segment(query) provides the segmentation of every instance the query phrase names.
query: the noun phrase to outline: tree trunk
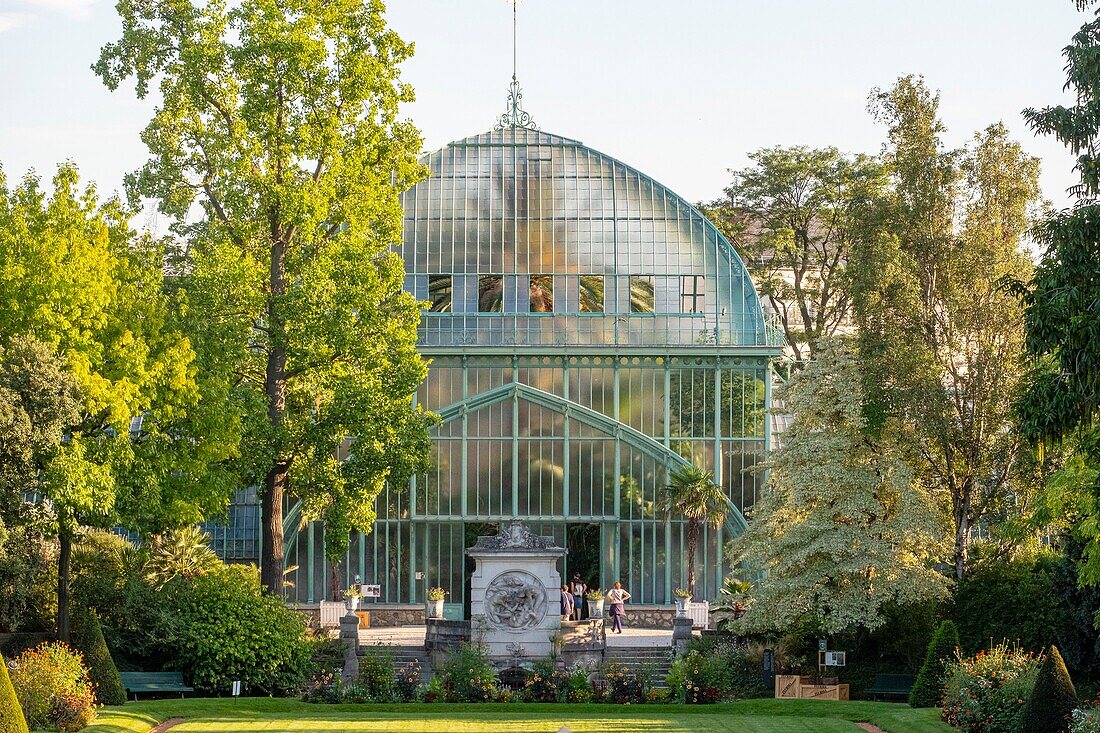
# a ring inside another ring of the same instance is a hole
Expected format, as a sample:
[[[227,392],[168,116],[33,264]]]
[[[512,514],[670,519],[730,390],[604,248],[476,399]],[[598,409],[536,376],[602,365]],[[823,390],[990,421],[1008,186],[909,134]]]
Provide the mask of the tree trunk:
[[[268,417],[275,440],[275,458],[266,475],[262,500],[263,554],[261,561],[261,582],[271,594],[282,598],[284,561],[283,506],[290,466],[290,462],[282,453],[281,426],[286,406],[287,384],[287,356],[285,323],[278,300],[286,293],[285,278],[286,244],[280,234],[277,211],[273,210],[270,215],[271,225],[270,269],[269,273],[270,293],[267,304],[269,338],[265,376],[265,394],[268,406]]]
[[[57,608],[57,633],[59,641],[70,642],[70,586],[72,539],[72,529],[68,521],[63,517],[59,517],[59,555],[58,559]]]
[[[694,596],[695,571],[694,566],[699,526],[697,522],[693,521],[689,521],[688,526],[687,549],[688,560],[687,591]]]
[[[281,598],[283,590],[284,552],[283,517],[283,503],[287,478],[287,470],[285,462],[277,462],[266,475],[262,507],[263,543],[263,556],[261,560],[261,582],[270,593]]]
[[[960,515],[956,513],[955,522],[955,532],[953,557],[956,579],[961,580],[965,578],[967,571],[968,560],[969,530],[970,526],[968,517],[964,514]]]

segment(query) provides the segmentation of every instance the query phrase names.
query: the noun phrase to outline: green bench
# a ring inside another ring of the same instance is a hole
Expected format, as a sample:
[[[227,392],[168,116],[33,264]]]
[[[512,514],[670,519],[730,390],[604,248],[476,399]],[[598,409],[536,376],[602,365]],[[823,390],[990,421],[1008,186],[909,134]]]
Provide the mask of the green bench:
[[[138,694],[152,694],[179,693],[181,699],[188,692],[194,692],[193,688],[184,684],[181,672],[120,672],[121,681],[126,689],[128,695],[132,695],[134,700],[138,700]]]
[[[916,676],[905,674],[876,674],[872,687],[864,690],[864,694],[872,695],[876,700],[880,695],[885,697],[892,696],[902,696],[907,697],[916,680]]]

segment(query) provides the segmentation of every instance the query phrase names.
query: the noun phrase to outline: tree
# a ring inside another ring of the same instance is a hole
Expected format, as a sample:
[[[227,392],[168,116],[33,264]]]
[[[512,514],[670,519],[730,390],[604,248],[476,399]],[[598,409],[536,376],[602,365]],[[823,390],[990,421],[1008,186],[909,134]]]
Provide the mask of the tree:
[[[7,664],[0,653],[0,733],[28,733],[28,727],[22,710],[17,698],[8,673]]]
[[[660,510],[674,517],[683,518],[687,523],[687,591],[694,595],[695,573],[695,560],[699,531],[704,524],[716,528],[723,524],[729,512],[729,501],[721,487],[714,482],[712,474],[693,465],[678,468],[669,478],[669,482],[663,489],[659,498]]]
[[[749,155],[754,166],[733,172],[733,179],[723,198],[705,207],[706,212],[741,254],[761,295],[779,317],[797,366],[814,357],[817,340],[834,335],[849,322],[851,303],[848,289],[847,268],[853,244],[865,234],[868,216],[876,210],[876,201],[884,195],[888,182],[882,165],[866,155],[846,156],[834,148],[778,147],[759,150]]]
[[[191,578],[217,569],[223,564],[209,544],[210,536],[194,525],[151,537],[148,544],[149,556],[145,563],[144,569],[146,579],[159,589],[163,588],[169,581],[176,577]]]
[[[54,534],[59,538],[57,633],[67,640],[70,563],[73,540],[81,525],[127,523],[137,530],[150,523],[195,521],[210,507],[228,500],[219,472],[205,470],[209,462],[228,457],[224,434],[233,421],[220,419],[218,399],[200,399],[191,346],[175,327],[175,306],[164,289],[164,254],[160,243],[132,232],[127,223],[131,213],[116,199],[100,203],[92,186],[81,190],[74,165],[60,166],[48,199],[36,177],[28,176],[10,192],[0,177],[0,347],[4,348],[2,375],[9,405],[18,400],[25,415],[43,417],[15,456],[5,456],[3,462],[15,471],[2,484],[8,506],[22,501],[24,491],[39,495],[50,509]]]
[[[1100,190],[1100,154],[1096,151],[1100,136],[1100,72],[1091,61],[1100,47],[1100,16],[1082,26],[1065,49],[1067,88],[1074,92],[1076,104],[1024,110],[1024,115],[1035,132],[1055,136],[1075,153],[1081,182],[1069,191],[1078,198],[1075,208],[1050,215],[1036,227],[1036,236],[1043,248],[1042,259],[1022,293],[1025,305],[1026,349],[1034,364],[1019,406],[1022,429],[1043,456],[1047,447],[1059,448],[1070,457],[1049,482],[1042,497],[1047,509],[1038,513],[1039,520],[1064,517],[1063,510],[1072,508],[1073,533],[1085,543],[1081,573],[1082,582],[1100,583],[1100,460],[1100,430],[1096,428],[1100,410],[1100,315],[1095,305],[1100,299],[1100,206],[1095,202]],[[1083,11],[1091,2],[1078,2]]]
[[[1057,647],[1052,645],[1041,666],[1033,688],[1022,713],[1020,730],[1033,731],[1048,731],[1052,733],[1069,733],[1072,721],[1071,715],[1079,704],[1075,687]]]
[[[946,677],[945,666],[959,651],[959,637],[957,628],[951,620],[945,620],[940,624],[929,643],[925,658],[909,695],[909,704],[913,707],[937,707],[941,705]]]
[[[425,174],[417,159],[422,140],[413,125],[398,119],[398,104],[412,100],[412,90],[398,79],[397,66],[413,52],[384,22],[382,2],[357,0],[250,0],[238,3],[120,2],[123,37],[104,47],[95,70],[111,90],[132,78],[141,98],[156,79],[163,102],[143,134],[153,158],[127,181],[132,194],[154,198],[186,245],[179,266],[200,366],[219,376],[242,422],[241,463],[244,479],[259,485],[262,510],[262,582],[271,593],[283,592],[283,504],[290,491],[303,502],[304,517],[326,521],[329,558],[343,556],[352,530],[369,531],[374,518],[373,501],[385,483],[398,487],[426,465],[430,416],[412,405],[411,396],[427,371],[415,348],[419,305],[402,287],[403,265],[389,247],[399,240],[402,215],[398,194]],[[336,454],[350,444],[350,456],[340,462]],[[201,217],[187,219],[196,203]]]
[[[1011,404],[1024,372],[1022,307],[1003,282],[1030,276],[1031,262],[1021,245],[1038,192],[1038,161],[1024,154],[1002,124],[990,125],[963,151],[945,151],[941,138],[944,128],[938,117],[938,99],[919,78],[903,77],[889,90],[872,94],[872,108],[889,129],[885,155],[894,184],[894,197],[878,238],[862,241],[854,248],[853,292],[870,430],[893,432],[927,488],[949,504],[954,530],[953,566],[957,578],[966,576],[971,529],[1014,501],[1024,504],[1028,497],[1027,481],[1014,481],[1020,468],[1019,440]]]
[[[83,654],[84,662],[88,668],[88,675],[95,694],[96,703],[100,705],[123,705],[126,701],[126,691],[123,685],[117,668],[105,641],[100,623],[94,612],[88,609],[82,609],[78,614],[74,640],[76,649]]]
[[[752,630],[783,629],[809,617],[816,617],[831,634],[859,625],[872,630],[884,622],[883,607],[892,603],[904,605],[946,594],[946,579],[931,566],[942,548],[942,532],[931,500],[897,450],[889,441],[867,435],[857,354],[841,339],[820,342],[817,357],[778,391],[793,416],[782,443],[763,465],[770,471],[767,491],[754,507],[748,530],[732,544],[735,554],[746,567],[763,573],[754,590],[754,600],[739,625]]]

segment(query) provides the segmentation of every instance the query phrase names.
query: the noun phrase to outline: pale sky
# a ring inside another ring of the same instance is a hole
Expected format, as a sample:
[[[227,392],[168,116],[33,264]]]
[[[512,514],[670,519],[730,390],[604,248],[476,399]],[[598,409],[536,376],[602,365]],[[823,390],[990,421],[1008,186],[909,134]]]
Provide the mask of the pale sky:
[[[1064,189],[1076,181],[1070,154],[1054,140],[1033,137],[1019,114],[1023,108],[1065,101],[1062,49],[1086,18],[1070,0],[522,0],[519,8],[519,72],[525,106],[543,130],[574,138],[636,167],[693,202],[717,197],[729,180],[728,169],[745,166],[749,151],[776,145],[835,146],[847,152],[879,152],[885,132],[865,111],[868,92],[908,73],[922,74],[940,92],[949,145],[959,145],[990,123],[1003,120],[1028,152],[1041,158],[1043,194],[1060,208],[1069,202]],[[0,0],[0,161],[10,181],[32,168],[48,178],[59,162],[71,158],[104,193],[121,189],[123,174],[139,167],[147,155],[138,135],[152,113],[152,103],[137,100],[130,88],[111,94],[89,69],[103,44],[116,39],[121,30],[111,0]],[[388,0],[389,23],[417,48],[403,73],[418,95],[405,112],[424,132],[427,150],[488,129],[505,107],[512,66],[511,4],[506,0]]]

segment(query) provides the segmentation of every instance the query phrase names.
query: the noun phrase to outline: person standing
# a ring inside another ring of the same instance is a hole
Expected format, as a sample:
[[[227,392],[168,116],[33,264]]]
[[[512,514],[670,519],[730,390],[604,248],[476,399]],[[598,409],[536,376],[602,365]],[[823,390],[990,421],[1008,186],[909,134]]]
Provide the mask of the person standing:
[[[561,585],[561,597],[560,601],[561,605],[560,611],[562,621],[569,620],[574,610],[574,601],[567,585]]]
[[[574,620],[580,621],[582,618],[582,613],[585,603],[585,594],[588,590],[588,586],[583,580],[580,573],[575,573],[571,582],[569,589],[573,597],[573,614]]]
[[[606,596],[610,606],[610,614],[612,617],[612,631],[622,634],[622,619],[625,614],[625,603],[631,596],[628,592],[623,589],[620,582],[615,582],[613,589],[609,590]]]

